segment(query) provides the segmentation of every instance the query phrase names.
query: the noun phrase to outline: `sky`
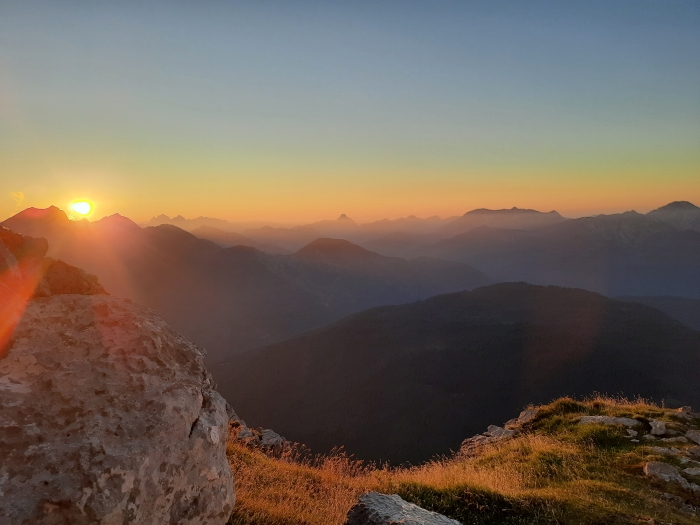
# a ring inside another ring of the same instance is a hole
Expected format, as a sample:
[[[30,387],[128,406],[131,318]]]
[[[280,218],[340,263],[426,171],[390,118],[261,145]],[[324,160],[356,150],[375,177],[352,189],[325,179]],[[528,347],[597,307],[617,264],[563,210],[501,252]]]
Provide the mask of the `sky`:
[[[634,209],[644,212],[677,199],[700,203],[700,2],[694,0],[462,1],[157,1],[1,1],[0,6],[0,219],[29,206],[66,206],[76,198],[95,202],[95,218],[119,212],[141,222],[159,214],[298,223],[334,217],[344,213],[361,222],[404,216],[457,215],[478,207],[554,209],[569,217]]]

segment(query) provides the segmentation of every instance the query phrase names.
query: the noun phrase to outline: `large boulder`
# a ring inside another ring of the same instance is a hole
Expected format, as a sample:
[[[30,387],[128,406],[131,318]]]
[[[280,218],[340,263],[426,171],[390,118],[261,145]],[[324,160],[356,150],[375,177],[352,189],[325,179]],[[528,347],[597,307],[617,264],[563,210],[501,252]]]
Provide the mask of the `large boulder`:
[[[414,504],[407,502],[397,495],[388,495],[375,492],[370,492],[361,496],[356,504],[352,507],[347,516],[345,525],[462,525],[457,521],[446,517],[440,514],[426,510]]]
[[[0,364],[0,523],[11,525],[38,524],[224,524],[230,516],[234,501],[233,480],[224,452],[228,420],[225,400],[217,393],[203,362],[203,351],[169,328],[161,318],[143,306],[103,295],[56,295],[29,301]]]

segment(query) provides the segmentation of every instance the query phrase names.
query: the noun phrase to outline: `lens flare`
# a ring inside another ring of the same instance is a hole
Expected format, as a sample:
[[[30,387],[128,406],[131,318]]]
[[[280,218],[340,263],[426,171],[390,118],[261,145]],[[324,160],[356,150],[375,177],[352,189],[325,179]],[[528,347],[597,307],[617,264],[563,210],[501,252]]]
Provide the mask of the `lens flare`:
[[[70,209],[79,215],[85,216],[89,214],[92,210],[92,204],[88,201],[81,200],[83,201],[77,201],[71,204]]]

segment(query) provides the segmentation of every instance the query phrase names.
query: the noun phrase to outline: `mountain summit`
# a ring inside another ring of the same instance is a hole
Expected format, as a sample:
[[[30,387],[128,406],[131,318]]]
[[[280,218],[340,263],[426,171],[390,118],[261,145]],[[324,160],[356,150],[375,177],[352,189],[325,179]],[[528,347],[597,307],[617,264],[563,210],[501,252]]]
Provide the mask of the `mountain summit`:
[[[666,223],[680,230],[691,230],[700,231],[700,208],[693,204],[687,201],[676,201],[652,211],[647,214],[647,217]]]

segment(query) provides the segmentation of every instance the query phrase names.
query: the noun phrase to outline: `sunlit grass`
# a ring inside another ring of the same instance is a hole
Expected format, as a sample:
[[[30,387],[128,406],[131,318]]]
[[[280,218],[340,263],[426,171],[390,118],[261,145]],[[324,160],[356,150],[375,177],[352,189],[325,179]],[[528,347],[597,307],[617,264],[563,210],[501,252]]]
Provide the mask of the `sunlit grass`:
[[[584,401],[562,399],[540,408],[539,416],[515,438],[487,447],[474,456],[457,455],[439,459],[414,467],[390,468],[362,463],[340,453],[314,457],[291,453],[281,459],[273,459],[234,441],[229,441],[228,452],[236,482],[237,504],[230,523],[261,525],[302,524],[343,524],[348,511],[362,493],[372,490],[387,493],[397,493],[406,499],[469,524],[622,524],[659,522],[685,524],[698,523],[698,519],[670,505],[647,483],[642,474],[642,466],[650,456],[644,444],[632,445],[620,429],[595,425],[577,425],[577,418],[583,414],[666,419],[672,425],[674,412],[641,400],[633,401],[600,397]]]

